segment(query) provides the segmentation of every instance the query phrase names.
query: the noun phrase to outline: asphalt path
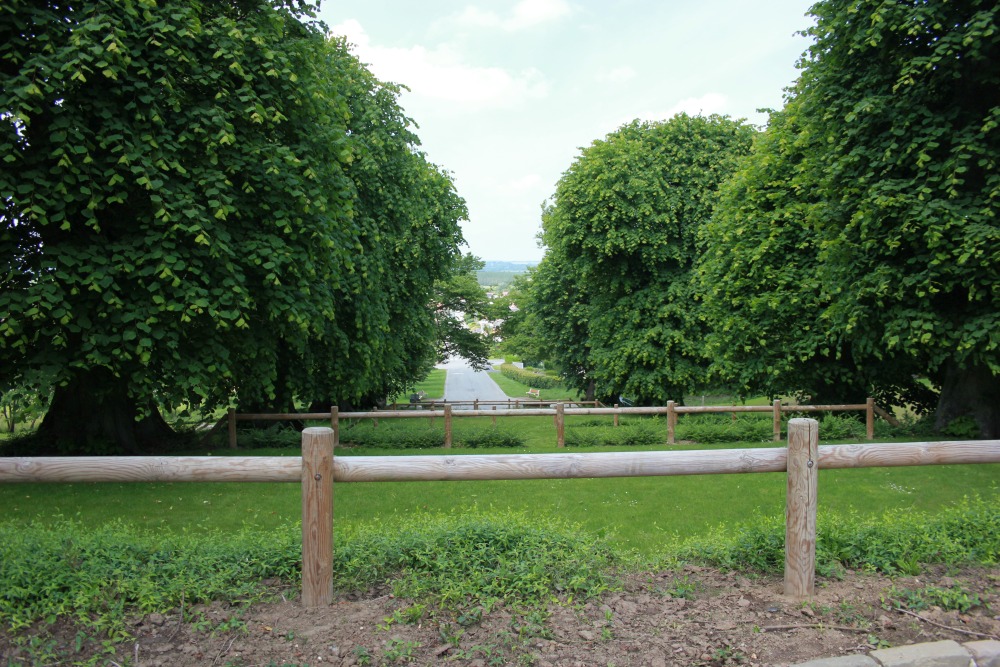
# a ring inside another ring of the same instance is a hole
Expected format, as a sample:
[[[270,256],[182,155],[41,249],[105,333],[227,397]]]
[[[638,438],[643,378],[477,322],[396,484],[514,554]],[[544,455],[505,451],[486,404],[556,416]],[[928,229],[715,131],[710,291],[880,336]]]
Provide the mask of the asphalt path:
[[[438,366],[447,370],[444,394],[444,399],[449,402],[462,401],[506,401],[508,397],[493,380],[490,372],[482,371],[476,371],[463,359],[457,359],[453,358]]]

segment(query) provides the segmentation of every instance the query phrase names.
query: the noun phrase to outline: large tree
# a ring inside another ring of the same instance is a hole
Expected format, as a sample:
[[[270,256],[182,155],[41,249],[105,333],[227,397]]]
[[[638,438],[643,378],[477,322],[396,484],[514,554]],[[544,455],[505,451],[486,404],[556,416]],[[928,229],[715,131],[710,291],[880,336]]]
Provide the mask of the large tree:
[[[794,99],[780,112],[772,112],[767,130],[756,137],[752,154],[742,162],[739,171],[723,185],[715,215],[699,232],[703,250],[695,265],[708,333],[705,340],[715,381],[739,395],[793,396],[814,404],[855,403],[865,396],[875,395],[882,405],[906,404],[925,409],[931,396],[925,386],[913,379],[918,369],[910,359],[893,356],[859,362],[864,352],[855,348],[851,339],[831,333],[824,311],[831,303],[831,293],[825,289],[817,257],[821,239],[809,222],[828,204],[809,182],[809,174],[803,170],[803,156],[815,148],[817,137],[798,131],[801,111]]]
[[[380,238],[382,224],[357,184],[370,151],[363,145],[355,102],[366,93],[377,97],[379,85],[357,81],[364,73],[339,44],[326,42],[306,3],[253,0],[166,3],[98,1],[83,4],[13,0],[0,13],[0,111],[4,168],[0,175],[4,229],[0,249],[5,266],[0,278],[0,354],[4,363],[52,371],[58,384],[41,432],[61,445],[83,449],[106,441],[128,451],[164,428],[155,406],[183,400],[212,407],[239,398],[250,403],[286,403],[293,393],[305,399],[326,394],[333,383],[346,395],[358,395],[378,384],[367,363],[384,350],[385,326],[400,302],[373,297],[392,271],[389,249],[413,228],[426,230],[415,247],[433,247],[445,256],[419,268],[432,273],[419,284],[431,284],[456,251],[457,219],[465,211],[445,175],[421,163],[407,173],[425,195],[418,220],[405,219]],[[366,122],[377,124],[386,105],[373,101]],[[400,153],[414,154],[413,143],[404,135]],[[395,361],[393,374],[406,371]]]
[[[936,419],[939,427],[964,414],[975,419],[983,436],[1000,436],[1000,226],[996,220],[1000,183],[1000,8],[989,1],[869,3],[827,0],[813,6],[815,42],[803,60],[801,77],[791,91],[786,113],[794,122],[774,131],[801,145],[794,151],[784,151],[779,140],[762,144],[750,170],[777,161],[796,176],[783,184],[768,178],[749,185],[748,197],[770,201],[772,208],[740,213],[749,233],[761,235],[781,218],[802,229],[801,255],[772,264],[782,272],[812,261],[804,276],[813,286],[813,294],[803,305],[803,311],[826,335],[808,335],[789,356],[808,366],[834,352],[854,376],[886,370],[888,381],[918,368],[941,387]],[[764,287],[759,297],[780,301],[784,294]],[[720,283],[738,276],[735,271],[719,274]]]
[[[683,400],[683,395],[704,383],[707,361],[703,347],[704,328],[698,314],[690,271],[698,252],[697,231],[711,216],[719,184],[733,171],[738,158],[748,152],[754,131],[748,124],[723,117],[693,117],[681,114],[665,122],[632,122],[586,148],[560,179],[552,205],[543,214],[543,240],[549,251],[536,276],[536,307],[543,311],[542,321],[565,347],[561,355],[574,361],[561,365],[583,373],[576,384],[596,383],[597,396],[611,399],[621,394],[643,403],[662,403],[670,399]],[[550,290],[550,281],[575,284],[570,294],[580,295],[571,305]],[[557,263],[556,272],[546,267]]]

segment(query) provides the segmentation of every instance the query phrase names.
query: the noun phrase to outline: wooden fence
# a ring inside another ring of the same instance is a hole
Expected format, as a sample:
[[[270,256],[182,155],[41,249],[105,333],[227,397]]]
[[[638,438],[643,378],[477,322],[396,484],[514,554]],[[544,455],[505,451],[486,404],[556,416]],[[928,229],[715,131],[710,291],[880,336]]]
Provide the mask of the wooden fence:
[[[479,417],[492,417],[495,426],[497,416],[554,416],[557,446],[565,447],[565,417],[576,415],[613,415],[616,427],[620,415],[666,415],[668,445],[676,444],[677,415],[703,413],[771,413],[773,417],[773,442],[781,442],[782,414],[833,411],[864,411],[866,416],[866,439],[874,439],[874,418],[876,413],[895,424],[893,417],[874,404],[874,399],[868,398],[864,404],[825,405],[786,405],[775,399],[771,405],[756,406],[680,406],[670,400],[666,406],[654,407],[566,407],[585,404],[581,402],[554,403],[555,407],[511,407],[499,410],[497,404],[473,402],[463,403],[442,403],[443,409],[416,410],[412,409],[353,412],[339,412],[335,406],[325,413],[238,414],[231,408],[227,414],[229,445],[231,449],[237,449],[237,421],[286,421],[329,420],[333,429],[338,431],[340,419],[369,419],[376,420],[406,418],[426,418],[432,421],[437,417],[443,417],[445,425],[443,448],[452,447],[452,424],[454,418]],[[454,405],[473,404],[473,409],[454,410]],[[533,405],[553,404],[534,401]],[[517,399],[512,399],[515,406],[520,405]],[[481,409],[489,404],[490,410]]]
[[[331,427],[311,427],[302,432],[302,457],[90,457],[0,458],[0,483],[19,482],[299,482],[302,487],[302,602],[309,608],[332,603],[333,523],[334,483],[395,481],[550,479],[787,472],[785,594],[799,599],[813,595],[814,587],[818,470],[823,469],[983,463],[1000,463],[1000,440],[818,446],[818,422],[798,417],[789,422],[788,448],[681,451],[497,455],[377,456],[334,457],[336,433]]]

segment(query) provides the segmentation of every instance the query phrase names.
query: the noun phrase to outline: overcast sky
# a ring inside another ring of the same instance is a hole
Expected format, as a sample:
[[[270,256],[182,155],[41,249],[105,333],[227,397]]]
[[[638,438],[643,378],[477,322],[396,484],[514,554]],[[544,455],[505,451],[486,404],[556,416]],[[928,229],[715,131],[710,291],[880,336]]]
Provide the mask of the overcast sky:
[[[420,125],[417,131],[429,160],[451,172],[459,194],[468,202],[470,221],[462,226],[470,252],[485,260],[539,260],[544,252],[537,244],[541,206],[554,192],[559,177],[586,146],[633,119],[664,120],[682,111],[692,114],[724,114],[762,125],[767,117],[756,110],[782,107],[783,92],[797,77],[795,65],[809,43],[796,33],[812,24],[806,14],[811,0],[324,0],[320,15],[334,33],[347,35],[356,55],[382,80],[404,84],[412,90],[401,97],[402,108]]]

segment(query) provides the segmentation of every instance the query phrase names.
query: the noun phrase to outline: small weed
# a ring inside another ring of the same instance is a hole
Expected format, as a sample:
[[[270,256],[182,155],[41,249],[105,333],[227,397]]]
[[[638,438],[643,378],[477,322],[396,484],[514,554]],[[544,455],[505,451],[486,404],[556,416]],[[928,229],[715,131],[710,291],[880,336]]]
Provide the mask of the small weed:
[[[394,638],[386,642],[386,647],[383,656],[391,662],[410,662],[415,659],[414,650],[422,646],[419,642],[402,640]]]
[[[912,590],[893,587],[889,589],[885,598],[891,606],[918,611],[934,606],[950,611],[968,612],[971,608],[984,605],[983,601],[977,593],[969,591],[960,585],[949,587],[928,586]]]
[[[741,652],[728,646],[715,649],[712,654],[712,659],[715,664],[722,665],[737,665],[746,663],[746,656]]]
[[[462,637],[465,633],[465,629],[461,627],[454,628],[450,623],[442,623],[439,627],[439,634],[442,641],[458,649]]]
[[[840,603],[835,613],[835,617],[838,623],[844,625],[858,626],[864,628],[870,626],[870,621],[859,609],[852,604],[846,601]]]
[[[355,658],[357,664],[363,667],[372,664],[373,657],[368,649],[365,646],[359,645],[354,648],[352,652]]]
[[[689,577],[685,575],[679,579],[675,579],[670,587],[663,590],[666,594],[673,598],[693,600],[698,589],[698,583],[691,581]]]

